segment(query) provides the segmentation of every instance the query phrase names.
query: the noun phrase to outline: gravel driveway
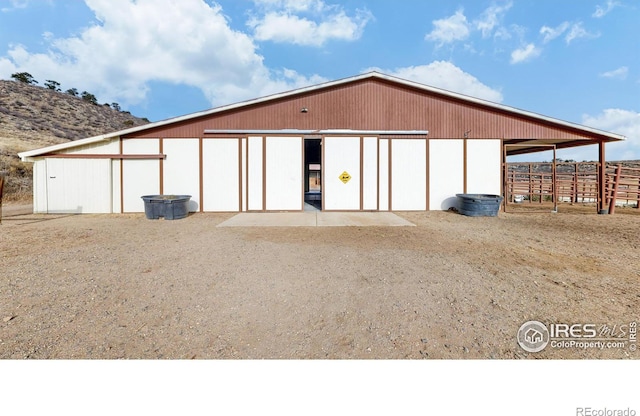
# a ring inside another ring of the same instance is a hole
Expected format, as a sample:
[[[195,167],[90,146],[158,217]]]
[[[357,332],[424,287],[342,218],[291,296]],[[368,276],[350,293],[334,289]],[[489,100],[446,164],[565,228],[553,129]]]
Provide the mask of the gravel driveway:
[[[638,353],[625,348],[599,349],[549,349],[528,354],[517,343],[516,332],[528,320],[622,326],[640,320],[640,215],[599,215],[577,212],[526,214],[501,213],[497,218],[471,218],[448,212],[397,213],[417,226],[411,227],[216,227],[234,214],[195,214],[179,221],[146,220],[142,214],[112,215],[30,215],[5,218],[0,229],[0,358],[174,359],[229,358],[552,358],[638,358]]]

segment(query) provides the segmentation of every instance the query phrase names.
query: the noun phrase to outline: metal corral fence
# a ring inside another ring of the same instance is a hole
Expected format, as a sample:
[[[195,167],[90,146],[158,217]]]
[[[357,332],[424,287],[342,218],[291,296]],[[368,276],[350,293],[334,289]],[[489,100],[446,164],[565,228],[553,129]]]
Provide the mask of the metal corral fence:
[[[635,168],[619,165],[607,165],[606,170],[606,196],[610,214],[614,214],[616,206],[625,205],[635,205],[636,209],[640,207],[640,168]]]
[[[535,209],[536,205],[542,206],[552,202],[556,206],[558,202],[574,204],[578,203],[587,204],[596,204],[599,199],[598,183],[600,168],[599,162],[559,162],[555,164],[548,162],[546,163],[507,163],[505,167],[505,204],[526,204]],[[616,205],[628,205],[638,207],[640,203],[640,168],[627,167],[620,164],[606,166],[606,190],[605,200],[610,213],[614,213]]]

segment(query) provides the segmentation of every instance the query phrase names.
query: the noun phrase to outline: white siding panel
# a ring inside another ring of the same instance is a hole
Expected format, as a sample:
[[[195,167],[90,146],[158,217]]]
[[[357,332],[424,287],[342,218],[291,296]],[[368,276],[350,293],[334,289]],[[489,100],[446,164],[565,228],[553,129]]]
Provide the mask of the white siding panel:
[[[389,209],[389,139],[380,139],[379,144],[379,211],[388,211]]]
[[[248,148],[247,161],[248,165],[247,176],[247,185],[248,189],[247,196],[247,210],[263,210],[263,137],[248,137]]]
[[[163,193],[171,195],[191,195],[189,206],[189,211],[194,212],[199,210],[200,187],[199,152],[199,139],[163,139],[163,153],[167,156],[163,163]]]
[[[111,160],[111,171],[112,181],[111,192],[112,208],[111,212],[116,213],[122,213],[121,196],[121,173],[120,169],[122,161],[120,160]]]
[[[111,161],[107,159],[74,159],[50,158],[46,160],[47,170],[47,213],[111,213]]]
[[[210,212],[230,212],[239,211],[239,196],[240,192],[239,175],[239,139],[235,138],[226,138],[222,139],[203,139],[203,210]]]
[[[438,139],[432,139],[429,143],[429,168],[430,210],[446,210],[451,207],[457,205],[457,201],[456,194],[464,191],[464,170],[463,139],[442,140]]]
[[[33,213],[47,213],[48,204],[47,191],[47,178],[46,159],[41,159],[34,162],[33,169]]]
[[[303,144],[303,137],[266,137],[266,164],[265,168],[266,176],[265,180],[266,186],[266,210],[303,210],[303,168],[302,164]]]
[[[247,211],[247,202],[246,198],[247,192],[247,179],[246,175],[247,169],[247,139],[242,137],[241,142],[241,163],[242,163],[240,175],[241,175],[241,203],[242,201],[241,211]]]
[[[360,154],[361,150],[360,145],[360,137],[325,137],[323,142],[324,160],[323,201],[325,210],[360,210]],[[351,178],[348,182],[344,183],[340,178],[343,172],[347,172]]]
[[[160,191],[160,175],[159,160],[123,160],[123,208],[124,212],[144,212],[144,201],[140,198],[145,195],[157,195]],[[127,139],[123,141],[123,154],[159,154],[159,139]]]
[[[375,137],[365,137],[363,140],[363,210],[378,210],[378,139]]]
[[[426,210],[426,139],[393,139],[391,143],[392,147],[392,186],[391,184],[392,206],[392,210],[402,210],[406,211],[413,210]]]
[[[64,150],[59,153],[72,154],[119,154],[119,138],[115,138],[108,141],[102,141],[74,148]]]
[[[467,140],[467,193],[501,195],[501,162],[502,158],[501,147],[501,141],[497,139],[489,140]]]

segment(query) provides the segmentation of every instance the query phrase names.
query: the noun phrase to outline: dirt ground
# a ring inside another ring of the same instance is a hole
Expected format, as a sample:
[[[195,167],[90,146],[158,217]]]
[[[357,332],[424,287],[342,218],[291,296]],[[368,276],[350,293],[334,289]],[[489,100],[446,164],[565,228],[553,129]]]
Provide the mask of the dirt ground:
[[[195,214],[179,221],[147,220],[143,214],[119,215],[31,215],[4,218],[0,230],[0,359],[171,359],[328,358],[387,359],[638,358],[638,353],[626,347],[606,349],[547,348],[537,353],[527,353],[517,343],[516,334],[521,324],[532,319],[548,323],[590,323],[623,329],[640,320],[640,215],[627,215],[628,209],[613,215],[596,215],[593,209],[561,210],[557,213],[502,213],[496,218],[469,218],[449,212],[398,212],[417,227],[276,227],[216,228],[234,214]]]

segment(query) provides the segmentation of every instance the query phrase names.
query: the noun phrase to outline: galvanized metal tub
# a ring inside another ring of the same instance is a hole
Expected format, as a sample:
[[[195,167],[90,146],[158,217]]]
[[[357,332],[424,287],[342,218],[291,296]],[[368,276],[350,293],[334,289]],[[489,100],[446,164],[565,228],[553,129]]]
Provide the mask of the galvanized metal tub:
[[[459,204],[458,211],[462,214],[468,216],[490,216],[494,217],[497,216],[500,206],[503,200],[503,197],[498,195],[482,194],[456,194]]]
[[[145,207],[145,214],[147,219],[158,219],[162,217],[167,220],[181,219],[187,217],[189,211],[188,209],[188,205],[191,195],[149,195],[140,197],[143,199]]]

